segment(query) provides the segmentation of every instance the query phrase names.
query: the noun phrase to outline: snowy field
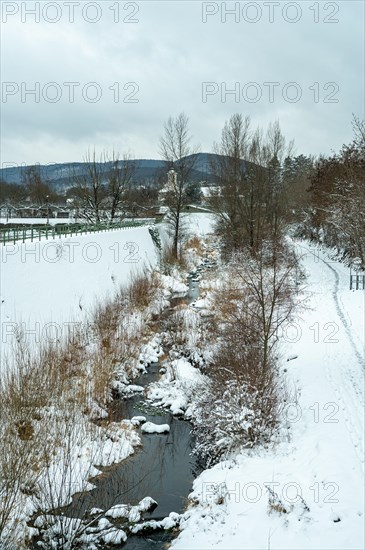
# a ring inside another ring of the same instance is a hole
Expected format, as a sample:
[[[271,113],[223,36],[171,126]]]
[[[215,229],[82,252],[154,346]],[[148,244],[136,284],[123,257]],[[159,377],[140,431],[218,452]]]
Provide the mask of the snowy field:
[[[14,332],[14,323],[21,323],[33,341],[37,344],[43,337],[51,339],[62,336],[68,327],[67,323],[81,322],[95,303],[127,282],[131,273],[147,265],[155,266],[157,259],[156,250],[147,227],[96,233],[53,240],[43,240],[31,243],[6,244],[0,247],[1,279],[1,338],[4,352],[12,340]]]
[[[298,402],[287,405],[285,415],[292,435],[289,443],[284,443],[271,452],[256,451],[244,452],[234,459],[225,461],[203,472],[195,481],[191,498],[195,504],[186,513],[181,525],[183,531],[171,546],[175,550],[229,549],[234,550],[319,550],[364,549],[364,336],[365,292],[349,290],[349,270],[341,264],[330,260],[326,254],[306,243],[297,243],[308,278],[309,306],[282,336],[282,364],[287,373],[290,387],[296,389]]]
[[[187,233],[191,236],[197,235],[198,236],[205,236],[213,231],[214,219],[213,215],[208,213],[194,213],[190,214],[185,214],[182,216],[184,229],[185,227]]]
[[[43,240],[31,243],[19,243],[0,246],[0,263],[1,267],[0,288],[1,301],[0,308],[2,353],[7,353],[14,340],[14,325],[20,323],[28,335],[28,342],[37,344],[44,338],[50,340],[62,337],[76,323],[81,323],[97,301],[112,293],[129,280],[130,274],[146,266],[156,267],[157,253],[147,227],[142,227],[81,235],[52,240]],[[212,219],[210,215],[196,213],[184,215],[184,224],[189,235],[199,234],[203,235],[212,230]],[[161,224],[159,228],[163,240],[167,230]]]
[[[0,217],[0,224],[20,224],[18,225],[25,224],[41,224],[46,225],[47,223],[47,218],[12,218]],[[65,218],[49,218],[48,221],[49,225],[54,225],[58,223],[65,223],[65,224],[73,222],[73,219]]]

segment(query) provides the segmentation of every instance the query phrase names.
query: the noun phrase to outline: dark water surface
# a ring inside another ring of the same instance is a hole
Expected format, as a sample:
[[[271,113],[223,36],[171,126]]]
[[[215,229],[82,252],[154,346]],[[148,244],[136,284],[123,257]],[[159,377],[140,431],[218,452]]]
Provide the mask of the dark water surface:
[[[68,516],[81,517],[93,508],[100,508],[105,511],[117,504],[128,504],[135,505],[146,496],[152,497],[158,504],[156,508],[143,514],[144,520],[161,520],[172,512],[182,513],[185,508],[187,500],[187,495],[191,492],[193,481],[200,471],[197,461],[191,454],[193,443],[190,423],[171,414],[148,406],[139,395],[126,400],[115,401],[112,410],[112,420],[117,421],[123,419],[129,419],[135,416],[145,416],[146,420],[158,424],[169,424],[170,432],[163,434],[140,434],[142,446],[135,448],[135,453],[119,464],[102,469],[102,474],[91,481],[96,486],[93,490],[74,496],[72,503],[64,511]],[[174,536],[172,532],[159,531],[146,535],[129,535],[127,542],[120,546],[115,545],[111,548],[137,549],[141,550],[157,548],[162,549]],[[148,372],[135,381],[138,385],[145,385],[157,379],[160,364],[150,365]]]
[[[142,446],[135,448],[135,453],[119,464],[102,469],[101,475],[91,480],[96,487],[91,491],[75,496],[72,503],[65,511],[67,515],[81,517],[93,508],[99,508],[106,510],[117,504],[128,504],[135,505],[146,496],[152,497],[158,504],[155,509],[143,514],[143,518],[148,521],[150,519],[161,520],[172,512],[183,513],[194,480],[200,471],[195,457],[191,456],[193,445],[190,422],[174,417],[172,414],[147,406],[140,394],[125,400],[115,400],[111,410],[112,421],[119,421],[137,416],[145,416],[146,420],[158,424],[169,424],[171,432],[164,434],[140,434]],[[174,538],[171,532],[159,531],[148,535],[130,535],[126,543],[121,546],[113,546],[113,548],[144,550],[157,548],[162,549]],[[160,363],[150,364],[147,373],[141,375],[134,383],[145,387],[159,378]],[[188,295],[184,297],[176,297],[171,300],[172,307],[183,301],[188,303],[198,298],[199,286],[190,282]]]
[[[170,432],[165,434],[141,434],[142,447],[136,448],[134,454],[119,464],[103,469],[101,475],[94,479],[95,489],[74,498],[75,514],[81,516],[90,509],[95,507],[106,510],[117,504],[127,504],[135,505],[146,496],[150,496],[159,504],[153,511],[143,514],[146,519],[161,519],[173,511],[180,513],[183,509],[198,469],[196,461],[190,454],[193,446],[190,432],[192,427],[188,422],[176,418],[168,413],[160,415],[147,414],[138,408],[138,401],[132,398],[128,406],[130,418],[136,415],[142,415],[155,424],[170,424]],[[69,511],[73,508],[72,504]]]

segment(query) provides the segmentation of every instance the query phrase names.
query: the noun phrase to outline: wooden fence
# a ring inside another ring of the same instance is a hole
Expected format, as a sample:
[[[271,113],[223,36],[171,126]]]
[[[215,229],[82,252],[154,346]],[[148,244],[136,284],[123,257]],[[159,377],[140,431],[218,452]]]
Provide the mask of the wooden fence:
[[[350,290],[365,290],[365,273],[358,273],[354,274],[350,273]]]

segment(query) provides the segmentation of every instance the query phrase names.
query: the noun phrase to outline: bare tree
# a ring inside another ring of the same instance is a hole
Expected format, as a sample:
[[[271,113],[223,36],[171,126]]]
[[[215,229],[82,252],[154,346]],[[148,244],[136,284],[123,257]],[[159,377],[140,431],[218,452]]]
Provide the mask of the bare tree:
[[[364,209],[365,197],[364,173],[365,169],[365,143],[364,122],[354,117],[353,125],[354,129],[354,140],[348,145],[343,145],[341,151],[328,158],[321,157],[317,162],[315,171],[311,180],[310,195],[311,202],[306,230],[311,237],[319,240],[332,247],[337,247],[338,251],[351,262],[356,258],[358,263],[363,267],[365,266],[365,242],[364,238],[365,226],[365,213]]]
[[[298,261],[294,253],[281,243],[280,244],[274,239],[265,242],[258,253],[248,261],[239,256],[233,260],[233,269],[242,286],[242,291],[249,294],[251,303],[246,312],[252,326],[256,330],[257,342],[261,349],[260,358],[260,368],[263,384],[270,370],[271,365],[276,362],[272,354],[280,335],[279,329],[290,321],[298,304],[295,298],[298,284],[302,277]],[[240,324],[240,314],[235,320]]]
[[[127,153],[120,162],[119,155],[113,151],[111,160],[110,161],[111,165],[107,172],[107,192],[110,199],[110,219],[113,221],[121,207],[127,190],[128,190],[132,181],[135,171],[136,166],[135,163]]]
[[[74,176],[76,185],[75,190],[75,194],[81,209],[81,216],[91,222],[96,223],[101,221],[101,207],[106,195],[106,182],[105,163],[106,159],[105,154],[100,155],[99,159],[97,159],[95,150],[91,153],[88,151],[84,158],[86,168],[86,172],[82,174],[78,174]]]
[[[238,248],[243,239],[244,224],[248,219],[245,213],[245,201],[243,201],[243,189],[247,176],[247,165],[244,159],[247,155],[248,146],[250,137],[250,117],[243,118],[241,114],[235,114],[226,122],[222,131],[221,142],[214,145],[215,156],[212,157],[211,170],[219,185],[218,191],[212,193],[210,201],[211,205],[217,214],[217,229],[222,236],[229,235],[230,248]]]
[[[98,159],[94,150],[91,154],[89,150],[84,159],[86,169],[80,174],[74,174],[73,177],[76,185],[73,189],[73,194],[80,209],[80,215],[89,221],[94,222],[99,222],[104,219],[113,221],[117,216],[122,217],[124,212],[121,212],[122,205],[126,198],[126,194],[132,182],[135,171],[135,163],[128,154],[124,154],[121,160],[118,154],[113,151],[110,157],[107,152],[102,153]]]
[[[307,218],[307,211],[310,197],[308,192],[310,185],[311,178],[314,170],[314,158],[302,154],[293,157],[287,156],[282,165],[282,181],[285,192],[285,200],[282,201],[283,214],[288,222],[301,223]]]
[[[55,198],[55,194],[52,190],[49,183],[46,178],[42,177],[40,165],[38,165],[24,167],[21,176],[22,183],[31,202],[39,207],[45,206],[49,200],[53,200]]]
[[[361,146],[364,147],[365,139],[365,120],[361,119],[354,114],[353,113],[352,125],[354,134],[355,142],[356,144]]]
[[[5,181],[0,179],[0,205],[19,205],[24,203],[26,196],[26,191],[23,186],[13,183],[9,183]]]
[[[243,118],[241,114],[235,114],[226,122],[222,132],[220,144],[214,146],[215,154],[211,168],[219,185],[219,190],[212,196],[211,203],[217,214],[217,230],[223,237],[226,250],[230,251],[239,249],[248,245],[252,251],[257,250],[265,236],[273,232],[279,236],[280,223],[280,213],[283,209],[282,204],[283,187],[282,182],[282,165],[284,154],[291,155],[292,143],[287,146],[278,122],[269,125],[266,135],[259,129],[251,131],[249,117]]]
[[[181,225],[181,214],[184,207],[188,202],[187,187],[196,162],[196,155],[199,151],[199,147],[190,145],[192,137],[189,130],[189,119],[183,112],[175,118],[170,117],[164,125],[164,133],[160,140],[160,152],[161,156],[166,163],[167,170],[174,170],[175,175],[170,176],[169,186],[165,196],[165,203],[169,209],[169,218],[173,231],[173,252],[176,259],[178,255],[178,247]]]

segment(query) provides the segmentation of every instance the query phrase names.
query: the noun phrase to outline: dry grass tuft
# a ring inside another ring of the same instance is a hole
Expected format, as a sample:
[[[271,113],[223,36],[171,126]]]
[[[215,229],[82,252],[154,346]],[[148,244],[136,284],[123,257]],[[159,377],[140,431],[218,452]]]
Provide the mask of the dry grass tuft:
[[[171,275],[174,268],[178,268],[184,271],[187,267],[183,252],[182,254],[181,252],[177,259],[174,254],[174,250],[172,245],[165,245],[162,251],[161,258],[161,265],[163,273],[167,275]]]
[[[157,279],[146,270],[141,270],[143,271],[134,272],[131,277],[130,283],[128,287],[128,292],[129,304],[132,309],[141,309],[145,308],[149,305],[156,290],[157,286]]]
[[[191,238],[185,243],[184,248],[187,249],[195,249],[200,255],[204,255],[205,250],[202,246],[202,242],[198,236],[194,236]]]

